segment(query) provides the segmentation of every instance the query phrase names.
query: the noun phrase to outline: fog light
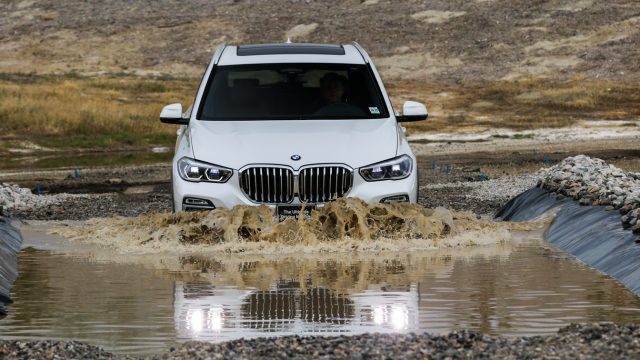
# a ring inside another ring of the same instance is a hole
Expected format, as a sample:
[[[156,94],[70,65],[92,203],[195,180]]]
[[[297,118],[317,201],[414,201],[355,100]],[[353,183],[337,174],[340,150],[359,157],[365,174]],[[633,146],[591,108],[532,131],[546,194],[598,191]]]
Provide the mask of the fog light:
[[[208,206],[206,205],[212,206],[212,204],[209,200],[196,198],[185,198],[184,201],[184,203],[189,205],[193,205]]]
[[[183,199],[183,205],[182,207],[183,211],[191,211],[208,210],[212,210],[216,208],[211,201],[206,199],[194,198],[188,197]]]
[[[409,202],[409,197],[406,193],[402,195],[396,195],[384,198],[379,202],[389,204],[394,203],[398,203]]]

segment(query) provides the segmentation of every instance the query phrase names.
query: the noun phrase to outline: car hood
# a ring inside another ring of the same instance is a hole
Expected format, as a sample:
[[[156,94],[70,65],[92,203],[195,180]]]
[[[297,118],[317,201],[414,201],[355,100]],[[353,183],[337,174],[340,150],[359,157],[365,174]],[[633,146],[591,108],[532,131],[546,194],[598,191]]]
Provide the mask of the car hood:
[[[304,165],[322,163],[341,163],[356,168],[394,157],[397,150],[397,123],[391,119],[340,120],[217,121],[192,121],[189,127],[193,152],[196,159],[235,169],[239,169],[249,164],[282,164],[297,169]],[[292,155],[299,155],[301,159],[297,162],[291,159]]]

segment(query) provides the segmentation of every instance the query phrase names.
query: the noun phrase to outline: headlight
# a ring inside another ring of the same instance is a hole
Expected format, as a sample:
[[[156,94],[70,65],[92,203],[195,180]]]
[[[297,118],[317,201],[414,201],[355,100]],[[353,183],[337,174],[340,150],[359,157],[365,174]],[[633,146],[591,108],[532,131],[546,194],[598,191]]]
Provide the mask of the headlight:
[[[412,170],[412,160],[408,155],[403,155],[398,157],[360,168],[360,175],[367,181],[396,180],[403,179],[409,176]]]
[[[183,157],[177,162],[178,172],[183,180],[194,182],[209,182],[224,183],[232,176],[233,170],[223,167],[195,160],[187,157]]]

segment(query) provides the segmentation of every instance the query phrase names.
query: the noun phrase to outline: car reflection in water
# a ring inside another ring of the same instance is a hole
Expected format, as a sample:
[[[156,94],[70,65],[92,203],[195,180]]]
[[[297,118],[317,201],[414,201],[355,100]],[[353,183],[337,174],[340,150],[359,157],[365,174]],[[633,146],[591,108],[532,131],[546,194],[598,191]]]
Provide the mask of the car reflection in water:
[[[322,287],[315,287],[292,280],[278,280],[267,290],[250,290],[231,287],[217,287],[209,283],[185,282],[177,282],[175,293],[175,323],[178,340],[225,341],[242,337],[247,338],[282,335],[304,335],[355,334],[367,332],[401,332],[416,331],[418,326],[418,314],[419,294],[417,285],[399,288],[370,285],[368,289],[361,293],[349,294]]]

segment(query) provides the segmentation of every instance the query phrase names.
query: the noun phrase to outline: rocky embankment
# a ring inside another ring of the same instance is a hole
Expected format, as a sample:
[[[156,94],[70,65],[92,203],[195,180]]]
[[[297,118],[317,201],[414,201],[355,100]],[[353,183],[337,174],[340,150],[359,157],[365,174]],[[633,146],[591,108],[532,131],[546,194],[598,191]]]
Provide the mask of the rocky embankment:
[[[606,206],[611,210],[619,210],[624,228],[630,228],[635,234],[640,234],[640,173],[628,173],[599,159],[592,158],[582,155],[567,158],[555,166],[545,171],[543,178],[539,181],[538,186],[546,190],[557,193],[559,198],[569,197],[577,201],[582,205]]]

